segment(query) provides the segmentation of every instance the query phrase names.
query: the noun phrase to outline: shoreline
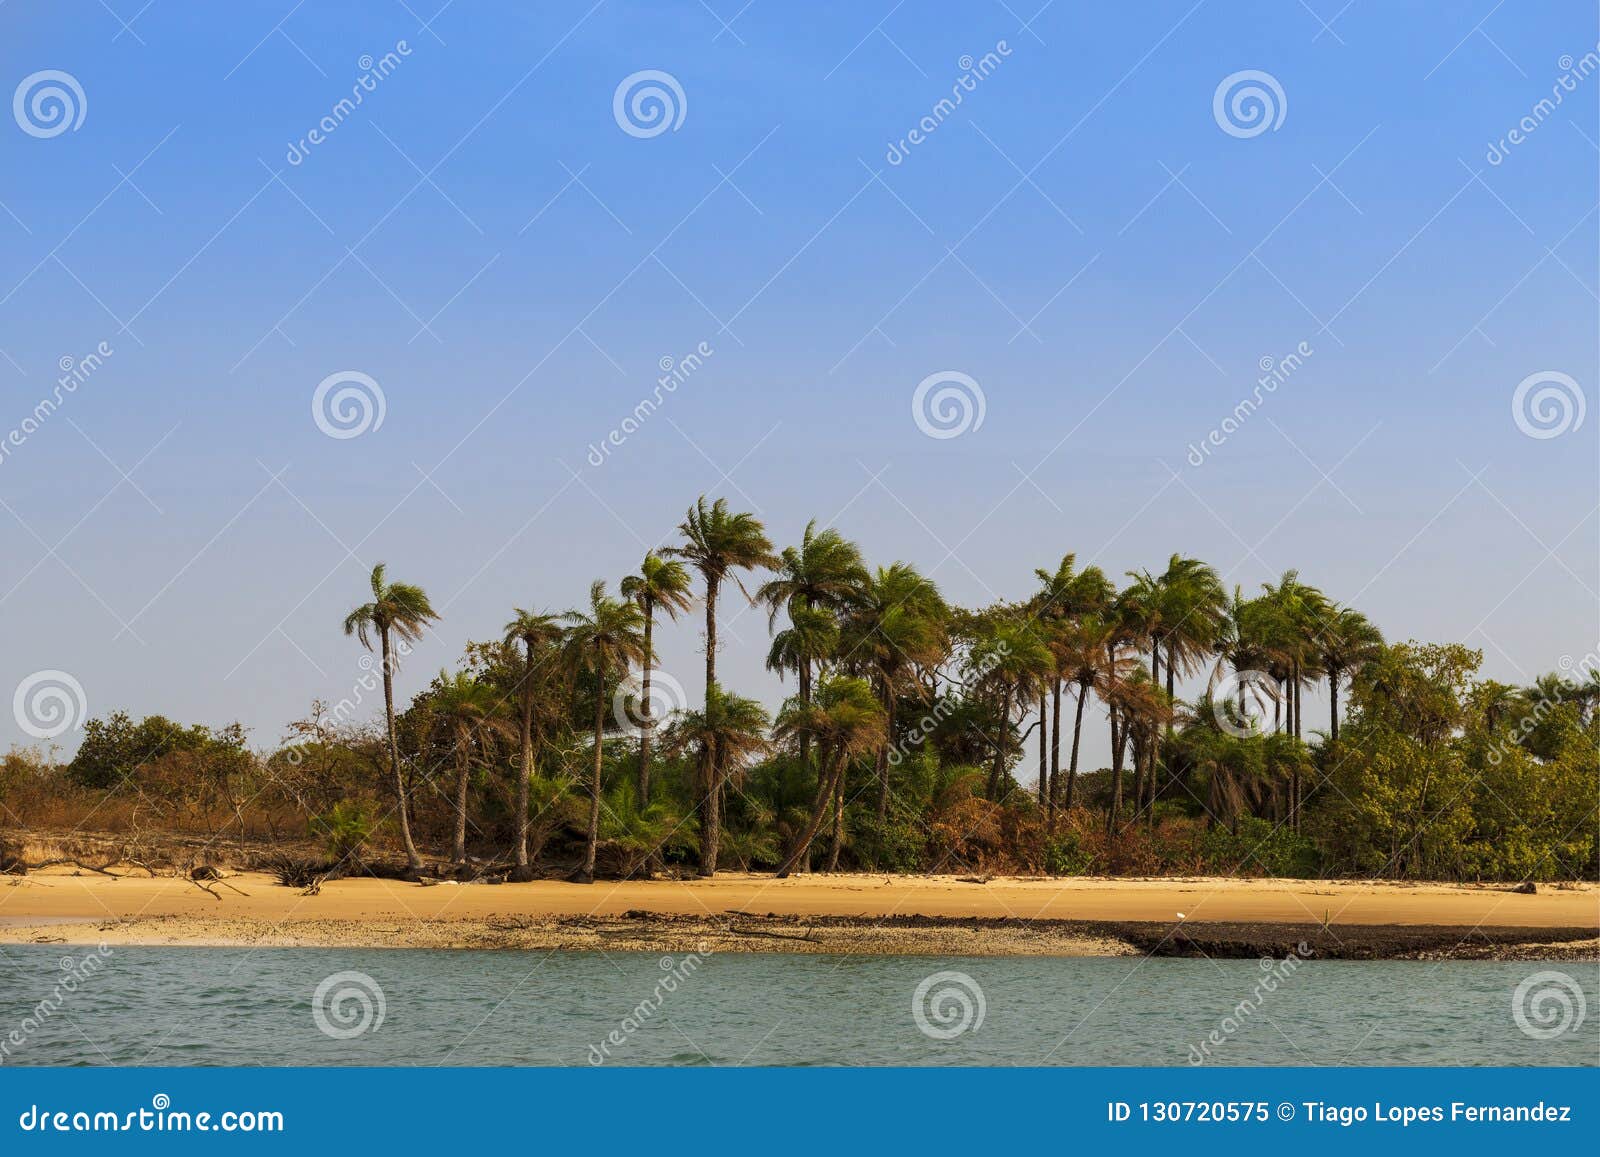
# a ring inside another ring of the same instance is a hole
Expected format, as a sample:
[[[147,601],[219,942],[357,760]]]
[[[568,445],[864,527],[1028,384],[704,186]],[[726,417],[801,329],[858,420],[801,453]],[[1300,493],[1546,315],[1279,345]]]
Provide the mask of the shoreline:
[[[1521,895],[1502,885],[1307,880],[907,877],[872,875],[799,876],[784,881],[733,872],[710,880],[603,881],[590,886],[547,880],[523,884],[414,884],[366,878],[329,881],[312,896],[255,872],[228,875],[208,891],[180,877],[103,876],[60,869],[0,881],[0,943],[153,946],[591,950],[637,952],[771,952],[949,956],[1184,956],[1220,958],[1282,957],[1303,942],[1321,959],[1437,959],[1600,960],[1600,885],[1572,884]]]

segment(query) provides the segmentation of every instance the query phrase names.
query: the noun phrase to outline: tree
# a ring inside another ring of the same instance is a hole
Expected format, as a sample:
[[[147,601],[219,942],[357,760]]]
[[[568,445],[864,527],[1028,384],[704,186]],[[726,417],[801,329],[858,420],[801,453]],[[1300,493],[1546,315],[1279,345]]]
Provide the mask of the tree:
[[[1329,606],[1323,610],[1315,632],[1322,667],[1328,680],[1330,696],[1330,739],[1336,743],[1339,738],[1339,690],[1341,678],[1357,670],[1377,656],[1383,645],[1382,633],[1360,613],[1345,607]]]
[[[701,790],[705,802],[700,837],[700,876],[709,877],[715,874],[721,823],[721,782],[729,766],[740,765],[767,750],[766,732],[770,721],[765,709],[756,701],[728,693],[713,683],[704,710],[681,713],[669,727],[662,747],[670,754],[680,754],[695,749]]]
[[[841,665],[870,679],[888,718],[876,765],[878,784],[877,815],[881,821],[887,813],[889,786],[888,750],[895,733],[898,697],[910,693],[921,697],[924,689],[918,674],[936,667],[949,652],[949,609],[935,585],[908,563],[898,562],[873,572],[841,628]]]
[[[642,717],[639,744],[638,803],[641,812],[649,807],[651,743],[655,726],[651,696],[651,684],[655,655],[653,644],[653,627],[657,608],[674,620],[692,604],[689,575],[682,563],[665,559],[651,551],[646,554],[638,572],[623,579],[620,584],[620,594],[637,602],[643,614],[645,653],[642,669],[639,704]]]
[[[388,754],[399,825],[408,867],[413,873],[422,867],[411,832],[407,790],[401,773],[395,723],[393,677],[399,661],[393,650],[397,644],[405,648],[420,639],[428,624],[439,619],[423,588],[409,583],[389,583],[386,579],[386,565],[380,562],[372,570],[370,580],[372,600],[353,609],[343,622],[345,636],[355,635],[363,646],[372,651],[372,635],[376,634],[379,645],[384,691]]]
[[[446,731],[455,762],[456,784],[454,803],[455,819],[452,859],[458,865],[466,862],[466,836],[468,821],[468,797],[473,749],[486,750],[494,735],[511,735],[513,726],[500,714],[502,704],[492,688],[462,670],[453,675],[441,670],[428,703],[429,711]]]
[[[969,686],[991,706],[999,731],[992,739],[987,798],[999,803],[1012,729],[1034,704],[1039,691],[1053,675],[1053,658],[1032,621],[1020,613],[1020,608],[1000,606],[978,616],[965,663]]]
[[[531,878],[528,849],[531,778],[537,774],[536,727],[542,697],[549,695],[554,675],[559,674],[558,645],[562,637],[561,616],[515,608],[514,618],[503,628],[507,646],[522,645],[520,669],[515,672],[518,707],[520,767],[515,795],[516,825],[513,878],[521,880]]]
[[[563,646],[567,669],[575,675],[586,672],[596,680],[593,741],[593,767],[590,785],[590,805],[584,862],[575,878],[576,882],[593,883],[599,833],[607,685],[625,678],[633,664],[645,662],[648,652],[643,633],[644,614],[637,602],[607,596],[604,582],[597,580],[591,586],[588,612],[572,611],[563,616],[569,625]]]
[[[864,678],[841,676],[822,680],[813,702],[791,699],[778,717],[776,728],[779,739],[812,742],[819,748],[821,761],[815,794],[809,816],[777,872],[777,878],[785,878],[805,859],[821,825],[830,801],[839,799],[843,772],[849,761],[880,748],[887,726],[887,715]]]
[[[716,609],[722,582],[731,575],[747,598],[751,597],[736,572],[774,566],[779,562],[760,522],[752,513],[733,513],[721,497],[710,505],[702,494],[678,528],[686,540],[682,546],[665,548],[662,554],[682,559],[698,570],[705,585],[706,645],[706,716],[711,714],[713,689],[716,685]],[[701,874],[710,876],[715,873],[721,808],[720,792],[724,769],[713,768],[706,782],[719,794],[702,802]]]

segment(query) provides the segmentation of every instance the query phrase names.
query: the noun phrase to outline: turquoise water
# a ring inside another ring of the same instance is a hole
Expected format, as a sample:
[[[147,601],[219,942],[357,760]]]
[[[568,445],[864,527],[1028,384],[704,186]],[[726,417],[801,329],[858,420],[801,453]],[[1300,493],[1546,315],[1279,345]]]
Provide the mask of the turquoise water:
[[[1262,992],[1263,967],[1255,961],[1140,959],[849,957],[768,955],[708,956],[503,951],[119,948],[86,969],[93,948],[6,946],[0,955],[0,1063],[40,1065],[584,1065],[599,1062],[632,1065],[1186,1065],[1214,1031],[1210,1063],[1284,1065],[1594,1065],[1600,1062],[1600,996],[1595,965],[1306,961]],[[1512,1016],[1516,987],[1535,974],[1560,972],[1572,987],[1533,1010],[1574,1026],[1549,1040],[1529,1036]],[[912,1006],[920,984],[927,990],[922,1021],[943,1040],[922,1031]]]

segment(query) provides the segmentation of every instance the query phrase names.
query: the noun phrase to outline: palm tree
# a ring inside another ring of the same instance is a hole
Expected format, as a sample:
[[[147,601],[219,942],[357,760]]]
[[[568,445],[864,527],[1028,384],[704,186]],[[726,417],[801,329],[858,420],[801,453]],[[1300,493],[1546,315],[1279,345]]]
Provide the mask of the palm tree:
[[[922,695],[924,688],[918,672],[935,668],[949,652],[948,621],[951,613],[935,585],[908,563],[898,562],[873,572],[845,619],[840,644],[841,664],[869,678],[885,711],[887,722],[876,765],[878,784],[877,815],[881,819],[887,814],[889,781],[888,751],[895,731],[897,699],[906,692]]]
[[[672,756],[695,748],[705,805],[700,836],[700,875],[707,878],[715,874],[721,823],[721,779],[726,768],[743,764],[768,749],[766,733],[770,720],[764,708],[756,701],[725,692],[716,684],[711,684],[704,710],[681,713],[669,727],[662,746]]]
[[[1090,615],[1071,625],[1053,649],[1058,671],[1077,688],[1073,734],[1065,792],[1062,807],[1070,811],[1078,769],[1083,716],[1089,693],[1093,690],[1104,698],[1108,687],[1129,676],[1136,661],[1132,656],[1117,653],[1115,642],[1118,627],[1105,619]]]
[[[530,780],[536,772],[535,720],[542,690],[548,690],[549,676],[555,673],[555,648],[561,637],[560,615],[516,609],[514,618],[504,627],[506,643],[513,647],[520,642],[523,647],[521,670],[517,672],[519,715],[520,763],[515,805],[517,813],[513,879],[524,880],[531,877],[528,853]]]
[[[682,563],[664,559],[651,551],[645,556],[638,573],[625,577],[620,584],[620,594],[638,602],[644,617],[644,638],[646,654],[643,664],[641,678],[640,710],[643,717],[640,738],[638,782],[638,804],[642,811],[650,804],[650,750],[655,724],[652,716],[651,681],[655,655],[653,648],[653,627],[655,611],[659,608],[673,621],[692,604],[689,575]]]
[[[1053,658],[1033,623],[1017,612],[1020,608],[999,607],[981,617],[976,626],[976,636],[969,649],[966,664],[971,688],[990,705],[1001,730],[992,743],[987,798],[1000,803],[1000,788],[1005,771],[1008,731],[1031,709],[1040,690],[1054,672]]]
[[[397,643],[406,646],[420,639],[428,624],[439,619],[422,587],[411,584],[386,582],[386,564],[380,562],[373,568],[370,578],[372,600],[355,608],[346,617],[343,624],[345,636],[356,635],[363,646],[372,650],[372,633],[376,633],[379,643],[384,690],[387,742],[392,785],[396,797],[400,831],[409,869],[413,874],[422,867],[411,832],[407,794],[400,768],[393,695],[393,674],[398,661],[391,648]]]
[[[499,714],[501,702],[490,686],[461,671],[452,676],[441,669],[437,682],[437,688],[428,701],[428,710],[443,726],[448,733],[456,766],[455,823],[452,859],[457,865],[466,863],[466,837],[471,759],[474,746],[485,747],[494,734],[510,734],[512,725]]]
[[[645,661],[648,652],[642,631],[645,616],[636,601],[608,597],[603,580],[591,584],[589,612],[573,611],[564,616],[569,626],[563,646],[569,671],[589,674],[596,680],[595,695],[593,767],[590,789],[590,810],[584,863],[576,877],[577,882],[590,883],[594,880],[600,816],[606,691],[608,683],[626,677],[632,665]]]
[[[1384,642],[1381,632],[1361,613],[1346,607],[1331,606],[1326,608],[1316,629],[1316,638],[1322,667],[1328,680],[1330,695],[1330,739],[1336,743],[1339,738],[1339,686],[1342,677],[1358,670],[1380,652]]]
[[[778,563],[761,522],[751,513],[731,513],[724,498],[708,504],[703,494],[678,528],[686,540],[683,546],[667,548],[661,553],[684,560],[700,572],[705,585],[706,641],[706,699],[704,716],[709,719],[712,713],[712,697],[716,682],[716,608],[722,582],[731,575],[749,599],[736,571],[772,566]],[[701,874],[714,875],[720,830],[722,767],[713,767],[705,781],[716,797],[702,800]]]
[[[831,801],[841,798],[841,783],[845,767],[853,759],[880,748],[887,726],[887,716],[865,678],[841,676],[822,680],[813,702],[790,699],[778,717],[776,728],[778,738],[815,743],[822,754],[817,789],[808,818],[778,870],[777,878],[785,878],[807,857]]]

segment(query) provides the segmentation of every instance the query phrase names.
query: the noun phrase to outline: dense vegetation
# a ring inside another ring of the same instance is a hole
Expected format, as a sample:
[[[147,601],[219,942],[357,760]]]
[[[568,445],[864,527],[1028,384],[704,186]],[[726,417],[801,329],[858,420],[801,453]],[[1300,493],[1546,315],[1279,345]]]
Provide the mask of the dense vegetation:
[[[219,731],[117,714],[88,722],[76,758],[59,766],[37,752],[13,751],[0,770],[0,824],[202,831],[212,840],[278,838],[310,831],[347,870],[367,867],[392,848],[417,872],[428,848],[466,874],[608,876],[694,870],[1016,871],[1065,874],[1187,872],[1520,880],[1596,876],[1600,678],[1591,659],[1523,688],[1479,678],[1480,653],[1459,645],[1387,644],[1370,621],[1289,573],[1254,595],[1226,590],[1212,567],[1175,554],[1161,573],[1133,572],[1124,586],[1065,555],[1025,598],[972,610],[948,605],[933,583],[903,561],[873,569],[837,531],[808,526],[801,542],[777,552],[757,518],[702,499],[686,514],[679,543],[651,555],[611,593],[597,581],[580,611],[515,610],[499,638],[469,644],[458,671],[442,671],[401,709],[393,688],[412,645],[437,617],[424,590],[373,570],[370,595],[343,623],[377,668],[345,701],[317,704],[274,751],[252,752],[237,725]],[[718,682],[718,604],[747,597],[770,614],[768,665],[795,688],[776,715]],[[705,700],[663,716],[654,638],[698,602],[705,612]],[[1322,730],[1301,716],[1302,692],[1325,683],[1332,709]],[[1109,729],[1110,767],[1079,765],[1087,729]],[[1178,698],[1179,681],[1204,688],[1189,702]]]

